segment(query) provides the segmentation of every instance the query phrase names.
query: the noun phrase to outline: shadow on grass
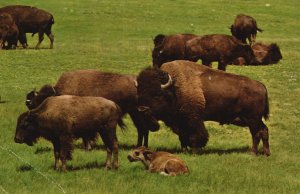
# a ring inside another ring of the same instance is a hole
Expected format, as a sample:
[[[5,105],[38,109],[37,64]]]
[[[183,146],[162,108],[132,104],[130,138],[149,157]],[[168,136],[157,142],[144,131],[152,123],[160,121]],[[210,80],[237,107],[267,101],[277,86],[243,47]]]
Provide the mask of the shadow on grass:
[[[96,161],[92,162],[89,162],[83,165],[78,166],[68,165],[67,166],[67,171],[74,171],[83,170],[96,169],[94,168],[100,169],[105,167],[105,163],[101,164],[100,164]]]
[[[199,149],[195,151],[192,151],[192,149],[188,149],[190,150],[186,152],[190,154],[204,155],[213,154],[223,155],[225,154],[240,153],[246,153],[250,151],[250,149],[248,146],[245,146],[241,147],[225,149],[219,149],[221,148],[215,149],[217,148],[209,149]],[[170,148],[162,147],[158,147],[154,149],[157,151],[163,151],[175,154],[176,153],[183,153],[182,149],[180,148]],[[135,145],[119,144],[119,149],[121,150],[125,150],[129,151],[135,149],[136,147]],[[35,154],[41,154],[52,151],[52,148],[48,147],[39,147],[35,152]],[[106,147],[103,145],[94,145],[92,148],[92,150],[106,150]],[[75,147],[75,149],[84,149],[82,145],[83,144],[77,144],[73,147]]]
[[[26,165],[22,165],[16,169],[18,170],[16,171],[24,172],[33,170],[33,167],[31,165],[25,164]]]

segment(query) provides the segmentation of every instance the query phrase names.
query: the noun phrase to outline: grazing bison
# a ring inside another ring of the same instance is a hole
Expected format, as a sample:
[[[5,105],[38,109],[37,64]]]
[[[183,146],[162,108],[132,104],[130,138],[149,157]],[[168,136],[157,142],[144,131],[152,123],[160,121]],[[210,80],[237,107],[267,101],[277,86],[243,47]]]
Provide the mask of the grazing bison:
[[[252,64],[253,65],[262,65],[275,64],[279,62],[282,58],[282,55],[278,45],[273,43],[269,45],[267,44],[260,43],[256,43],[251,46],[253,51],[256,58],[256,63]],[[238,58],[232,63],[235,65],[241,65],[245,64],[248,65],[243,58]]]
[[[247,43],[246,40],[247,38],[249,41],[250,45],[255,42],[257,31],[262,32],[262,29],[258,28],[257,25],[256,21],[253,17],[242,14],[240,14],[236,16],[234,23],[230,27],[232,35],[243,42],[243,43]]]
[[[59,169],[59,159],[62,164],[62,170],[66,170],[66,160],[72,159],[71,154],[73,147],[73,137],[77,138],[87,136],[98,131],[107,149],[106,168],[111,168],[111,158],[113,152],[113,167],[118,169],[118,144],[116,134],[116,126],[118,123],[122,129],[124,125],[121,119],[121,111],[117,105],[113,102],[104,98],[98,97],[82,97],[66,95],[62,96],[52,97],[47,98],[40,106],[35,109],[26,112],[20,115],[18,119],[15,137],[15,143],[25,143],[31,146],[40,136],[50,141],[54,145],[55,169]]]
[[[185,162],[176,156],[170,153],[161,151],[152,151],[144,147],[139,147],[131,152],[127,157],[130,162],[134,162],[141,161],[149,172],[155,173],[159,173],[166,176],[175,176],[185,174],[189,174],[189,170]]]
[[[11,6],[7,6],[0,8],[0,14],[5,13],[6,13],[10,14],[13,18],[19,30],[19,40],[23,47],[26,48],[27,44],[26,33],[34,33],[32,34],[38,33],[39,37],[38,44],[37,42],[36,48],[40,48],[39,47],[44,38],[44,32],[49,38],[51,43],[49,48],[53,48],[54,37],[51,31],[51,28],[54,23],[54,20],[53,15],[41,9],[39,9],[35,7],[19,5],[9,5]]]
[[[182,148],[191,147],[203,147],[207,144],[208,138],[208,133],[204,125],[204,121],[215,121],[221,124],[232,124],[249,127],[253,141],[252,152],[257,154],[260,140],[263,142],[263,151],[267,156],[270,155],[267,126],[263,123],[262,118],[267,119],[269,114],[268,94],[265,86],[261,83],[243,76],[236,75],[214,70],[210,68],[188,61],[179,60],[163,64],[160,68],[148,68],[140,72],[137,78],[137,83],[139,110],[148,114],[152,114],[155,119],[161,120],[175,132],[178,133]]]
[[[113,101],[119,105],[123,114],[128,113],[137,129],[138,133],[138,139],[137,146],[141,146],[144,139],[144,146],[148,146],[148,138],[149,130],[154,131],[159,130],[159,124],[150,117],[140,113],[137,109],[137,90],[135,84],[136,77],[132,75],[124,75],[112,73],[106,73],[94,70],[79,70],[75,71],[64,73],[59,79],[54,87],[46,85],[41,88],[39,92],[33,91],[27,94],[26,106],[30,109],[35,108],[45,100],[49,96],[67,95],[88,96],[98,96],[106,98]]]
[[[173,61],[173,60],[186,59],[185,56],[185,46],[187,41],[198,36],[191,34],[177,34],[165,36],[166,35],[158,34],[154,39],[154,48],[152,51],[153,66],[160,67],[163,63]]]
[[[250,46],[246,44],[241,43],[240,41],[233,37],[228,35],[216,34],[211,35],[206,35],[201,37],[197,37],[187,41],[186,46],[186,59],[192,61],[197,61],[201,59],[203,65],[210,66],[213,61],[218,61],[218,69],[225,71],[227,64],[232,64],[233,60],[239,57],[243,57],[247,62],[247,63],[251,64],[255,63],[255,57],[253,52]]]
[[[0,16],[0,49],[3,48],[5,48],[5,42],[9,43],[8,44],[6,48],[9,49],[13,48],[14,49],[16,48],[19,34],[19,32],[18,28],[13,19],[11,15],[7,13],[1,13]]]

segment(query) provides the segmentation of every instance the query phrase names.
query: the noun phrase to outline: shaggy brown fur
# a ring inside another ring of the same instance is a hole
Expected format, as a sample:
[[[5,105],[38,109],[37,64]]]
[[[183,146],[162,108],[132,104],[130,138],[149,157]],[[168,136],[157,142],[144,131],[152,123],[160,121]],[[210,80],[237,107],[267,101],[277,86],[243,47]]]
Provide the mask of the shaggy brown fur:
[[[50,48],[53,48],[54,37],[51,31],[51,27],[54,23],[54,19],[52,15],[46,11],[39,9],[35,7],[19,5],[11,5],[0,8],[0,14],[2,13],[6,13],[10,14],[13,18],[19,30],[19,38],[18,38],[24,48],[26,48],[27,44],[26,33],[34,33],[32,34],[38,33],[39,37],[38,44],[37,42],[36,48],[40,48],[39,47],[44,38],[44,32],[49,38],[51,43],[50,44]]]
[[[134,162],[141,161],[144,165],[146,169],[147,170],[152,173],[159,173],[163,175],[170,176],[174,176],[186,174],[189,174],[189,170],[185,162],[178,157],[170,153],[161,151],[152,151],[144,147],[140,147],[130,152],[127,158],[130,162]]]
[[[187,41],[199,36],[192,34],[184,34],[164,35],[160,34],[155,37],[153,41],[154,43],[154,47],[152,51],[152,54],[153,66],[160,67],[163,63],[173,61],[173,60],[186,59],[185,47]]]
[[[255,57],[253,52],[250,46],[242,43],[232,36],[219,34],[215,34],[211,35],[207,35],[200,37],[194,38],[186,42],[186,59],[192,61],[197,61],[201,59],[203,65],[210,66],[213,61],[218,61],[218,69],[225,71],[227,65],[232,63],[233,60],[239,57],[244,57],[247,63],[251,64],[255,62]]]
[[[268,45],[269,44],[260,43],[256,43],[251,46],[253,50],[254,54],[256,58],[256,63],[255,63],[251,65],[264,65],[275,64],[279,62],[282,58],[282,55],[280,50],[277,44],[273,43]],[[244,59],[245,58],[238,58],[232,63],[235,65],[244,65],[244,64],[248,65]]]
[[[246,77],[227,73],[209,68],[189,61],[173,61],[162,65],[161,69],[155,68],[148,68],[140,72],[137,79],[138,83],[138,88],[139,104],[145,110],[149,109],[154,117],[163,121],[170,127],[179,131],[179,136],[182,147],[201,147],[205,146],[208,140],[208,134],[203,121],[215,121],[221,124],[233,124],[241,126],[248,126],[252,135],[253,143],[252,151],[257,154],[257,148],[260,141],[263,140],[264,154],[270,155],[268,136],[268,127],[262,122],[262,117],[268,119],[269,109],[267,90],[264,85],[258,81],[252,80]],[[171,74],[172,84],[166,88],[162,88],[161,84],[168,83],[168,78]],[[185,112],[180,109],[182,103],[186,105]],[[189,78],[188,83],[182,78]],[[203,94],[205,100],[201,100]]]
[[[122,129],[124,125],[121,119],[121,111],[117,105],[113,102],[104,98],[98,97],[83,97],[64,95],[63,96],[51,97],[47,98],[38,108],[25,112],[19,116],[15,136],[15,142],[20,143],[25,143],[29,145],[33,145],[37,138],[42,137],[50,141],[54,145],[55,169],[59,169],[59,159],[62,164],[62,170],[66,170],[66,161],[71,159],[71,153],[73,149],[73,138],[85,137],[87,138],[98,131],[107,149],[106,168],[111,168],[111,155],[114,154],[113,167],[118,169],[118,144],[116,134],[116,126],[118,123]]]
[[[135,84],[136,77],[132,75],[124,75],[113,73],[107,73],[94,70],[79,70],[63,73],[54,87],[47,85],[43,86],[39,91],[40,92],[33,91],[27,94],[26,106],[30,109],[37,107],[45,99],[50,96],[62,95],[93,96],[98,96],[106,98],[115,102],[121,107],[123,115],[127,113],[129,114],[137,129],[138,133],[138,137],[137,146],[148,146],[148,136],[149,130],[154,131],[159,130],[159,124],[146,116],[138,112],[137,107],[137,90]]]
[[[255,42],[257,31],[262,32],[262,29],[258,28],[257,25],[256,21],[253,17],[246,15],[242,14],[238,14],[240,15],[237,15],[234,21],[234,24],[230,27],[232,35],[243,42],[243,43],[247,43],[246,40],[247,38],[249,41],[250,45]]]
[[[17,44],[19,33],[19,32],[18,28],[13,19],[11,15],[7,13],[4,13],[0,14],[0,49],[3,48],[5,48],[5,43],[7,42],[8,44],[6,48],[9,49],[13,48],[14,50],[17,46]]]

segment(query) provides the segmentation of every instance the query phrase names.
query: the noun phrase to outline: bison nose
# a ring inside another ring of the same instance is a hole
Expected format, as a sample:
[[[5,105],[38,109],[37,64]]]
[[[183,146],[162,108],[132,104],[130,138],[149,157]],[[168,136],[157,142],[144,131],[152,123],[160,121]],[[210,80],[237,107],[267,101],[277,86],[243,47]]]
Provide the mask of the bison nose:
[[[145,112],[150,111],[150,108],[146,106],[139,106],[138,109],[138,111],[143,112]]]
[[[15,143],[23,143],[23,140],[16,137],[14,139]]]

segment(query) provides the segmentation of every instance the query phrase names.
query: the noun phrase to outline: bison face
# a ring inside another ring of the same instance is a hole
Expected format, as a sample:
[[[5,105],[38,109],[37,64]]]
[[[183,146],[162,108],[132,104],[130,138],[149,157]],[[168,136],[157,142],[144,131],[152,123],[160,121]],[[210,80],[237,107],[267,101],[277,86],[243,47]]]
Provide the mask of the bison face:
[[[172,80],[167,73],[164,72],[157,68],[148,68],[141,72],[137,79],[138,86],[137,87],[138,100],[139,110],[143,112],[148,115],[152,115],[159,119],[163,119],[170,111],[171,106],[172,102]]]
[[[36,142],[37,136],[36,132],[35,131],[35,127],[34,123],[30,117],[29,112],[24,112],[26,113],[21,114],[18,119],[17,124],[16,130],[15,137],[14,139],[16,143],[25,143],[30,146],[31,146]]]
[[[269,63],[274,64],[275,64],[279,62],[279,60],[283,59],[282,58],[282,55],[278,46],[276,45],[278,44],[272,44],[269,46],[269,50],[268,53],[270,56],[271,62]]]
[[[25,103],[29,110],[33,109],[39,106],[47,97],[54,96],[56,95],[56,92],[54,88],[50,85],[46,85],[42,87],[39,92],[35,91],[35,89],[27,94],[26,97],[26,103]]]

